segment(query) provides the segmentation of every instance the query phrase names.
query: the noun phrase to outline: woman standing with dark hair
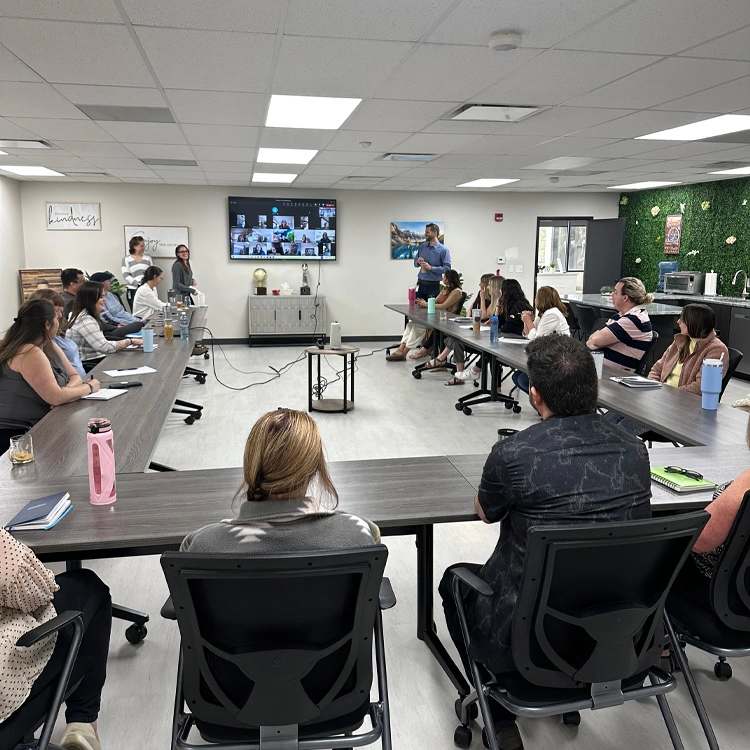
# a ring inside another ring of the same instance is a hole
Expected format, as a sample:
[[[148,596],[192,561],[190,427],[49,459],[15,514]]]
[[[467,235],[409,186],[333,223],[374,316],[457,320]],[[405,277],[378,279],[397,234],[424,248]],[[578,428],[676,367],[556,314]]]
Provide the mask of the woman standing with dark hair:
[[[681,314],[677,321],[680,333],[676,334],[673,342],[658,361],[654,365],[648,375],[649,379],[656,380],[689,392],[700,395],[701,391],[702,363],[704,358],[717,359],[723,358],[723,375],[727,370],[729,363],[728,349],[725,344],[719,340],[714,329],[715,317],[713,310],[705,304],[689,304],[683,307]]]
[[[4,451],[13,435],[24,432],[47,414],[51,407],[75,401],[99,389],[99,381],[93,380],[84,383],[53,340],[58,330],[58,317],[53,304],[46,300],[34,299],[24,303],[0,344],[0,451]],[[54,356],[53,360],[45,354],[45,348],[49,348]]]
[[[150,266],[146,271],[136,292],[133,302],[133,313],[138,317],[143,319],[151,317],[155,313],[160,312],[163,308],[164,304],[159,298],[156,291],[156,287],[163,281],[163,273],[160,267],[154,266]]]
[[[141,342],[132,342],[128,339],[123,339],[112,341],[106,339],[103,332],[100,317],[105,305],[106,295],[102,284],[88,281],[82,284],[77,291],[72,310],[66,337],[72,340],[78,347],[85,371],[89,371],[100,359],[106,356],[129,346],[138,346]]]
[[[190,262],[190,253],[189,249],[186,245],[182,244],[176,247],[175,252],[176,259],[172,267],[172,288],[180,293],[183,299],[184,303],[188,305],[192,304],[191,295],[196,293],[197,282],[192,276],[192,270]]]
[[[137,289],[141,282],[143,276],[148,267],[153,266],[153,261],[149,256],[145,254],[145,239],[138,235],[131,238],[129,242],[129,255],[124,257],[122,264],[122,272],[127,288],[126,292],[128,303],[133,311],[133,300]]]

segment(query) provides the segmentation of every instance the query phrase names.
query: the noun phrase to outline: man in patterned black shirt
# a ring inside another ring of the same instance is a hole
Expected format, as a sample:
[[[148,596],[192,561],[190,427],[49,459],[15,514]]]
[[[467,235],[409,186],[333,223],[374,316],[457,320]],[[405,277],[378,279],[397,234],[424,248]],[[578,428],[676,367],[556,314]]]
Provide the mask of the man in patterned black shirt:
[[[596,413],[598,382],[593,359],[583,343],[566,336],[551,335],[535,339],[527,347],[530,384],[529,400],[543,420],[495,445],[487,459],[474,503],[478,516],[487,523],[501,522],[499,542],[485,565],[460,563],[492,586],[494,597],[485,597],[470,591],[465,598],[471,641],[470,655],[494,673],[515,671],[511,649],[511,627],[524,561],[528,529],[533,526],[623,521],[650,517],[650,470],[647,450],[640,440]],[[490,701],[501,750],[517,750],[523,747],[513,715]],[[451,590],[452,577],[447,570],[440,585],[448,628],[466,666],[465,653]]]

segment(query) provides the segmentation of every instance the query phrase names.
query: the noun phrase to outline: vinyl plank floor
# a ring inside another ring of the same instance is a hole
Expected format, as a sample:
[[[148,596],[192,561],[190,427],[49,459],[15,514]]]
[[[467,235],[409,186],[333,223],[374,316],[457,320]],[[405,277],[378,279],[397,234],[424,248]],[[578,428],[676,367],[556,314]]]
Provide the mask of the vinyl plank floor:
[[[347,415],[314,413],[322,434],[329,460],[488,453],[501,426],[522,429],[538,421],[535,412],[526,403],[518,416],[498,404],[480,405],[469,418],[454,409],[456,397],[469,392],[471,385],[444,387],[447,373],[428,373],[419,381],[410,376],[414,363],[386,363],[382,351],[357,360],[355,410]],[[304,358],[286,370],[282,367],[300,356],[303,347],[235,347],[214,348],[212,361],[195,358],[190,365],[206,368],[210,375],[205,386],[186,378],[177,397],[203,404],[205,417],[188,427],[178,415],[171,415],[164,428],[154,459],[182,469],[240,466],[245,439],[253,423],[263,413],[278,406],[307,409],[307,366]],[[152,615],[147,639],[134,648],[124,640],[125,623],[114,621],[99,730],[105,750],[168,749],[179,637],[174,623],[161,620],[158,613],[168,593],[157,556],[93,561],[89,565],[109,584],[116,602],[148,611]],[[397,606],[384,614],[394,746],[403,750],[450,750],[453,746],[455,691],[424,645],[416,639],[416,553],[413,537],[390,537],[388,571],[398,598]],[[527,749],[624,750],[640,746],[666,750],[671,746],[655,701],[642,701],[610,710],[584,713],[580,728],[564,727],[558,719],[520,720],[519,725]],[[734,678],[722,684],[712,676],[713,658],[689,648],[691,664],[723,750],[746,750],[750,733],[750,714],[745,710],[750,693],[750,660],[733,660]],[[483,562],[497,543],[498,528],[477,522],[437,526],[435,531],[436,617],[439,633],[447,639],[436,588],[442,569],[459,560]],[[706,747],[704,739],[683,684],[668,698],[687,750]],[[339,357],[329,357],[322,370],[329,382],[325,395],[340,398],[341,388],[335,369]],[[732,381],[723,401],[729,403],[750,393],[750,382]],[[206,500],[229,509],[232,497],[211,497]],[[475,725],[473,748],[481,747],[480,729]],[[361,356],[373,351],[373,345],[361,344]],[[278,378],[271,367],[284,373]]]

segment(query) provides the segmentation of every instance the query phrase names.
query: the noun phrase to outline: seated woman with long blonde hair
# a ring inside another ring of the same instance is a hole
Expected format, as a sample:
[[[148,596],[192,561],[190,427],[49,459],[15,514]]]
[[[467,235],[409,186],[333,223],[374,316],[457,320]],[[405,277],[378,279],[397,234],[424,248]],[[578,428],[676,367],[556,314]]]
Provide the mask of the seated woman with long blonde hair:
[[[265,414],[255,423],[246,442],[243,464],[244,481],[234,498],[242,501],[235,518],[206,526],[188,535],[182,543],[182,551],[205,553],[271,554],[284,551],[346,549],[370,546],[380,542],[378,526],[356,516],[335,510],[338,503],[338,495],[330,476],[324,455],[322,443],[316,423],[304,412],[281,408]]]

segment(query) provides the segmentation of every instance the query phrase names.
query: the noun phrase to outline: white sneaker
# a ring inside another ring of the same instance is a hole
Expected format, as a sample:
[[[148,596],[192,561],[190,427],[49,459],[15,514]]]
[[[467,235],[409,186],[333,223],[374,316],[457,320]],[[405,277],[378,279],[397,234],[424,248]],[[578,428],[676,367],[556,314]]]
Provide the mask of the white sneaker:
[[[61,740],[61,747],[67,750],[102,750],[101,745],[95,734],[93,726],[87,723],[73,722],[75,723],[68,724]]]
[[[455,373],[455,379],[462,381],[467,381],[472,379],[475,377],[470,368],[469,370],[457,371]]]

